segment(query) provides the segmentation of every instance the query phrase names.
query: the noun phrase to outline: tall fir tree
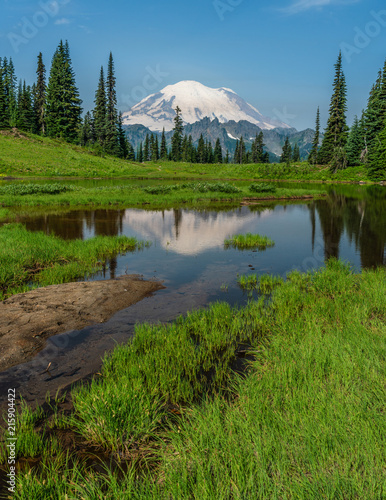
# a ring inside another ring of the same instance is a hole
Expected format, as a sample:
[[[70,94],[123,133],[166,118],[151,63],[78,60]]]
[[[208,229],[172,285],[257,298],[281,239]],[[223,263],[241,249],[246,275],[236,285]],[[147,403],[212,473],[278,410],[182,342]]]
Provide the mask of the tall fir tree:
[[[327,126],[321,147],[318,154],[318,163],[323,164],[330,164],[332,172],[341,168],[345,168],[346,164],[345,148],[347,143],[348,129],[346,122],[347,102],[347,90],[345,78],[342,67],[342,55],[340,51],[335,68],[335,76],[333,86],[333,95],[332,95]]]
[[[221,163],[223,162],[222,151],[220,140],[218,137],[215,144],[214,153],[214,163]]]
[[[368,170],[368,174],[369,178],[375,181],[386,181],[386,120],[384,127],[371,144],[369,149]]]
[[[138,148],[137,155],[137,161],[141,163],[143,162],[143,145],[141,141],[140,144]]]
[[[22,85],[21,80],[19,86],[17,105],[18,103],[17,112],[17,119],[16,124],[19,129],[24,131],[33,132],[35,124],[34,115],[32,95],[31,88],[27,86],[25,80]]]
[[[93,135],[93,120],[92,116],[90,112],[87,112],[84,117],[81,128],[80,139],[80,141],[81,145],[85,146],[90,144],[93,143],[94,138]]]
[[[188,153],[189,155],[188,146],[188,137],[185,135],[184,135],[182,140],[181,149],[181,161],[183,162],[187,162],[188,160]]]
[[[43,62],[42,53],[40,52],[38,56],[37,70],[36,72],[37,76],[37,80],[34,95],[35,128],[36,132],[41,135],[45,135],[46,129],[46,71],[45,66]]]
[[[265,144],[263,143],[264,138],[262,130],[258,135],[257,132],[255,138],[252,143],[251,152],[251,162],[254,163],[263,163],[264,161],[264,148]]]
[[[180,161],[182,152],[182,148],[183,126],[183,122],[181,116],[181,109],[177,106],[175,110],[176,114],[174,120],[174,124],[173,133],[171,141],[171,155],[173,161]]]
[[[9,123],[7,119],[6,112],[6,103],[5,86],[3,76],[3,74],[2,63],[0,59],[0,129],[3,129],[7,127]]]
[[[201,134],[199,139],[198,142],[196,154],[196,161],[201,164],[205,163],[206,158],[205,143],[203,136],[203,134]]]
[[[77,140],[81,123],[82,102],[79,96],[79,92],[76,86],[74,73],[71,62],[68,43],[60,41],[59,45],[56,50],[53,57],[47,89],[47,98],[46,117],[47,135],[54,137],[61,137],[68,141],[73,142]]]
[[[234,163],[240,164],[245,163],[246,163],[247,160],[246,155],[246,149],[244,140],[242,136],[241,135],[240,140],[237,140],[236,145],[236,147],[234,157]]]
[[[189,135],[188,142],[188,156],[187,161],[193,163],[197,162],[196,161],[196,157],[195,150],[193,143],[193,140],[191,135]]]
[[[300,160],[300,149],[297,142],[294,146],[293,148],[292,155],[292,161],[295,162],[299,162]]]
[[[289,165],[291,161],[292,157],[292,148],[289,141],[289,137],[287,135],[282,150],[282,154],[280,159],[280,163],[286,163],[286,165]]]
[[[166,160],[168,156],[167,146],[166,142],[165,129],[163,128],[161,139],[160,152],[160,157],[162,160]]]
[[[367,107],[364,112],[362,121],[365,147],[363,156],[366,161],[367,157],[367,154],[377,136],[383,129],[386,116],[386,60],[383,71],[379,71],[377,79],[372,88],[369,95]]]
[[[118,116],[118,138],[119,148],[117,156],[125,159],[128,157],[129,149],[129,142],[124,131],[123,126],[123,122],[122,113],[120,112]]]
[[[359,120],[357,116],[355,116],[353,124],[349,132],[346,148],[348,166],[352,166],[359,165],[361,160],[361,156],[362,152],[365,148],[363,125],[362,120]]]
[[[312,144],[311,150],[308,157],[308,161],[311,165],[315,165],[317,163],[319,146],[320,138],[320,109],[318,106],[317,111],[315,129],[315,133],[314,138]]]
[[[105,81],[103,65],[100,70],[100,75],[97,89],[95,93],[95,101],[94,99],[95,106],[93,112],[94,126],[96,141],[104,148],[106,143],[107,123],[107,100],[106,98]]]
[[[5,119],[8,127],[15,127],[17,118],[17,80],[13,63],[12,59],[4,58],[2,67],[3,71],[3,77],[5,96]]]
[[[117,101],[116,90],[116,82],[113,57],[111,52],[110,52],[107,70],[106,91],[107,95],[106,132],[105,148],[107,153],[114,155],[119,155],[118,123]]]
[[[150,157],[150,141],[149,134],[146,134],[146,137],[144,142],[143,153],[143,160],[144,162],[149,161]]]

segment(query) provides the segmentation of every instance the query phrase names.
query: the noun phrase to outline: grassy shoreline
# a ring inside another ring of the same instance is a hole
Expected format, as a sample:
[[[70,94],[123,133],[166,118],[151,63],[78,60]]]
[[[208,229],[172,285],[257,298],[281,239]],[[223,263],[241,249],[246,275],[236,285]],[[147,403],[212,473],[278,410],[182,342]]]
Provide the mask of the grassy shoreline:
[[[21,224],[13,223],[0,227],[0,301],[12,295],[28,291],[39,286],[45,286],[73,281],[95,273],[102,269],[108,259],[118,254],[140,249],[150,244],[123,236],[112,237],[100,236],[84,241],[78,240],[66,241],[52,235],[47,235],[41,232],[30,232]]]
[[[295,498],[299,499],[352,498],[381,499],[386,485],[382,478],[386,426],[382,409],[385,398],[386,268],[354,274],[348,265],[331,259],[325,268],[311,273],[291,272],[285,282],[276,283],[269,303],[263,298],[237,310],[226,304],[214,304],[209,309],[193,312],[169,325],[139,325],[132,344],[119,346],[105,359],[101,374],[91,384],[75,389],[72,394],[74,406],[71,415],[62,414],[54,404],[51,413],[39,408],[34,414],[25,408],[18,422],[17,458],[30,457],[35,469],[18,473],[16,499],[104,498],[163,499]],[[108,462],[115,458],[115,467],[103,474],[96,468],[80,460],[79,442],[84,442]],[[77,447],[65,447],[62,438],[68,432],[77,437]]]
[[[12,214],[29,207],[77,207],[100,208],[108,207],[127,208],[131,207],[150,208],[175,208],[183,206],[187,208],[196,208],[212,206],[216,204],[229,204],[252,203],[256,201],[302,200],[322,198],[327,194],[320,189],[290,188],[277,187],[264,183],[260,183],[261,191],[251,190],[251,184],[247,182],[228,183],[224,181],[218,182],[194,182],[171,184],[160,183],[155,185],[107,186],[94,187],[76,186],[69,184],[48,183],[43,185],[32,183],[11,184],[0,187],[0,220],[12,219]],[[272,188],[267,192],[267,186]]]

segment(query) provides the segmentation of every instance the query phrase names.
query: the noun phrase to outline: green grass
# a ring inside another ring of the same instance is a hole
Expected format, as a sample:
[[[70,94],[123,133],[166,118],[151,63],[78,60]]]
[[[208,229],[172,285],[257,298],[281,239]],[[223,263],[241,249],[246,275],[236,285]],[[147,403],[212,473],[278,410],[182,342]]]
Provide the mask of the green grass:
[[[264,250],[268,247],[274,246],[274,241],[267,237],[257,234],[248,233],[244,234],[238,234],[234,236],[224,240],[224,244],[225,248],[235,248],[240,250],[249,249],[253,249]]]
[[[240,287],[245,290],[257,290],[264,294],[268,294],[272,292],[274,288],[283,284],[283,279],[279,276],[263,275],[259,276],[255,274],[249,275],[242,275],[238,276],[237,281]]]
[[[349,499],[381,500],[385,492],[384,461],[386,426],[384,415],[385,388],[386,286],[386,268],[354,274],[348,265],[331,259],[326,268],[310,273],[291,272],[282,284],[274,288],[270,302],[262,299],[238,310],[218,303],[203,311],[196,311],[168,326],[139,325],[133,343],[118,347],[105,359],[101,376],[88,387],[79,388],[73,394],[75,406],[70,422],[84,440],[119,454],[129,472],[121,476],[118,470],[102,473],[87,468],[75,458],[69,463],[54,441],[50,463],[46,459],[51,439],[45,438],[41,466],[18,476],[18,498],[39,499],[52,498],[97,499],[200,499],[209,500],[285,498],[302,500]],[[242,374],[235,375],[231,361],[239,342],[251,357]],[[41,434],[44,430],[41,423],[34,431]]]
[[[293,164],[289,167],[282,164],[254,164],[236,165],[232,164],[208,165],[159,161],[154,163],[150,162],[144,164],[134,163],[108,156],[102,157],[96,155],[95,151],[83,147],[72,145],[60,140],[37,136],[32,134],[22,133],[17,137],[10,133],[0,134],[0,176],[31,177],[120,177],[163,178],[177,178],[190,179],[194,178],[211,179],[284,179],[333,182],[340,181],[350,182],[368,181],[366,168],[364,166],[347,168],[332,174],[327,167],[313,166],[305,162]]]
[[[252,193],[249,188],[249,183],[243,182],[238,185],[228,182],[194,182],[175,184],[166,184],[160,183],[150,186],[145,183],[135,183],[131,185],[105,186],[77,186],[57,183],[41,185],[27,182],[25,183],[0,186],[0,206],[0,210],[15,209],[10,213],[23,211],[27,207],[107,207],[111,206],[122,207],[136,206],[157,208],[180,207],[201,207],[216,203],[237,203],[252,196],[256,199],[257,193]],[[319,198],[326,195],[319,189],[294,187],[290,188],[277,188],[275,194],[263,192],[259,196],[262,200],[291,199],[300,199],[304,197],[312,197]],[[0,218],[6,219],[10,212],[0,213]]]
[[[54,236],[45,234],[41,232],[30,232],[21,224],[13,223],[5,225],[0,228],[0,301],[16,293],[27,291],[34,287],[74,281],[96,272],[101,269],[107,259],[121,253],[141,248],[148,243],[139,242],[134,238],[128,238],[124,236],[115,237],[99,236],[85,241],[79,240],[66,241]]]

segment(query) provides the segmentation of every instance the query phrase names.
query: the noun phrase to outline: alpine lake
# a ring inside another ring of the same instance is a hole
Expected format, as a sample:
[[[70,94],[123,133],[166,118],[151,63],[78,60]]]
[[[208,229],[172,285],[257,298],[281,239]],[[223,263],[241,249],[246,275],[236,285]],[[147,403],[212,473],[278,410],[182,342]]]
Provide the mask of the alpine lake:
[[[105,280],[125,275],[140,275],[146,280],[160,280],[166,288],[117,313],[107,322],[56,336],[49,339],[45,348],[30,362],[14,367],[0,375],[0,385],[6,388],[11,383],[27,402],[43,401],[47,391],[53,392],[98,371],[105,352],[110,350],[118,343],[127,341],[132,337],[135,324],[143,322],[168,322],[190,310],[205,307],[216,301],[225,301],[233,305],[245,305],[252,296],[236,283],[239,275],[266,274],[284,276],[295,268],[303,273],[323,266],[326,260],[333,257],[350,263],[355,271],[385,265],[386,231],[386,186],[303,184],[297,183],[298,187],[317,189],[327,194],[322,200],[260,202],[245,206],[238,202],[212,208],[189,209],[183,207],[160,209],[140,208],[76,210],[54,212],[34,210],[33,215],[17,217],[30,230],[54,234],[65,239],[87,239],[97,235],[126,235],[150,242],[143,250],[116,256],[108,261],[103,271],[85,278],[91,280]],[[267,236],[275,242],[275,246],[262,250],[241,250],[224,247],[224,239],[239,233],[255,233]],[[135,184],[150,185],[156,181],[108,180],[65,180],[60,182],[95,186]],[[50,362],[55,376],[44,370]],[[293,183],[275,183],[282,187],[294,187]]]

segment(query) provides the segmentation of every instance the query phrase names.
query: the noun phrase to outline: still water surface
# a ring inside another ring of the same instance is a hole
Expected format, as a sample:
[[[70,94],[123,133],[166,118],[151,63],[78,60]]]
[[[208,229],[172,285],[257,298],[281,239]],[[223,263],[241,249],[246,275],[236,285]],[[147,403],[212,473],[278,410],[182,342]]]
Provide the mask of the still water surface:
[[[66,238],[90,238],[96,235],[127,235],[151,242],[151,246],[141,251],[118,256],[110,260],[104,271],[89,279],[107,279],[126,274],[141,274],[144,278],[163,280],[166,289],[117,314],[107,323],[86,328],[78,332],[56,336],[49,340],[46,348],[30,363],[16,367],[0,375],[0,388],[12,382],[26,399],[32,401],[42,399],[48,389],[54,393],[58,386],[63,386],[98,370],[104,352],[119,342],[127,341],[132,334],[135,323],[145,321],[169,321],[193,308],[205,306],[216,300],[223,300],[233,304],[244,304],[249,298],[237,285],[237,274],[264,273],[285,275],[293,269],[305,271],[322,266],[328,257],[337,257],[350,262],[357,270],[385,265],[386,231],[386,188],[378,186],[367,188],[355,186],[330,187],[327,199],[304,203],[272,204],[260,204],[221,210],[144,210],[129,208],[125,210],[111,210],[73,211],[58,215],[46,214],[21,219],[29,230],[39,230]],[[264,251],[224,249],[224,239],[235,234],[247,232],[266,235],[275,241],[275,246]],[[51,362],[54,375],[42,371]]]

